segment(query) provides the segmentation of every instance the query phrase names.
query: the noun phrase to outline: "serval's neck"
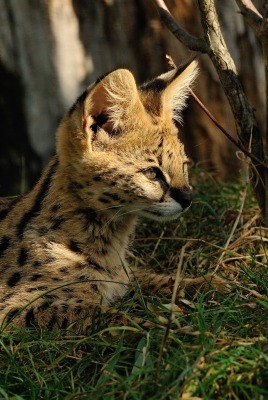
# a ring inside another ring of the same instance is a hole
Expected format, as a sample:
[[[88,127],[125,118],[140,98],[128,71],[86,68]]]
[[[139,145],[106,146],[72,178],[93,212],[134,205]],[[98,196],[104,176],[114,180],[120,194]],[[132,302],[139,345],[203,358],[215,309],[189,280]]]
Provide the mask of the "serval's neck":
[[[137,217],[128,212],[124,212],[124,207],[110,207],[99,202],[96,198],[96,194],[92,191],[91,196],[87,190],[87,202],[83,198],[83,189],[81,184],[73,179],[60,168],[56,157],[46,172],[46,176],[43,180],[43,185],[40,186],[39,193],[43,191],[43,196],[41,209],[35,225],[38,229],[42,230],[42,226],[47,226],[45,234],[48,234],[51,239],[68,246],[74,251],[89,255],[108,256],[110,252],[117,253],[119,257],[124,257],[125,251],[128,245],[129,238],[133,233],[135,226]]]

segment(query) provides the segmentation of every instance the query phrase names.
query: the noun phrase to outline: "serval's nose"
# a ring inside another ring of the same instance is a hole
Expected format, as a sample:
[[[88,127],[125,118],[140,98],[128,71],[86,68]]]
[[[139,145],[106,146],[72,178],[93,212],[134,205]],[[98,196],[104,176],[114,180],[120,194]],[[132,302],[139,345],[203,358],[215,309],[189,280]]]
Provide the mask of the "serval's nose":
[[[171,188],[170,192],[170,196],[177,202],[180,204],[183,209],[189,208],[192,202],[192,196],[190,191],[188,188],[184,190],[176,188]]]

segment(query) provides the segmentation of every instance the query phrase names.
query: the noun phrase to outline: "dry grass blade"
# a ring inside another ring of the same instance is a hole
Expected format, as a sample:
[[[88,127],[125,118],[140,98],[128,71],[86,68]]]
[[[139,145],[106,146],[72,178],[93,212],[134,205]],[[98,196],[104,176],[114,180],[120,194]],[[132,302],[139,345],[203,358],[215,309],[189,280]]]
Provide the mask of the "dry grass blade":
[[[159,356],[156,371],[157,379],[158,381],[159,370],[160,372],[160,367],[166,347],[173,318],[176,299],[179,287],[179,285],[182,279],[182,267],[184,259],[184,257],[185,251],[190,242],[187,242],[182,248],[180,254],[179,262],[177,268],[174,283],[171,302],[170,309],[169,317],[167,323],[164,336],[161,344]]]

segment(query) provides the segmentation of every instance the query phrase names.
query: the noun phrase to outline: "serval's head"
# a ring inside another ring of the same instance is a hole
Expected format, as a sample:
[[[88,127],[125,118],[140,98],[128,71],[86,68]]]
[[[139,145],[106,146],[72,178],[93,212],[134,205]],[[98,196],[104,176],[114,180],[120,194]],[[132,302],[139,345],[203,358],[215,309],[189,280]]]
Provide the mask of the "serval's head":
[[[108,210],[119,215],[131,213],[158,220],[169,220],[178,217],[182,211],[191,205],[191,194],[188,181],[187,160],[175,121],[179,121],[189,93],[189,88],[197,73],[197,63],[195,61],[161,75],[155,79],[138,87],[131,72],[125,69],[118,69],[101,78],[83,93],[61,123],[58,134],[58,153],[61,166],[74,185],[77,194],[84,206],[93,206],[99,210]]]

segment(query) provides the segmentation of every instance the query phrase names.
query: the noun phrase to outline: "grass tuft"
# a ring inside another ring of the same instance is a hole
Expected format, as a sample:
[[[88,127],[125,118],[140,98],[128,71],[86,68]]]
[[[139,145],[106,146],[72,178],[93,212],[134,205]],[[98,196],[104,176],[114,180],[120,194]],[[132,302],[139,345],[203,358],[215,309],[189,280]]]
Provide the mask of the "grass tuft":
[[[131,261],[143,268],[145,264],[155,270],[163,272],[174,272],[179,267],[184,275],[193,277],[208,272],[216,272],[230,281],[232,290],[228,294],[214,293],[200,293],[191,299],[183,298],[174,304],[160,292],[157,297],[142,293],[138,287],[107,313],[96,308],[93,325],[89,336],[67,336],[58,332],[49,333],[38,329],[18,329],[13,332],[2,331],[0,337],[0,398],[17,400],[36,399],[152,399],[210,400],[251,399],[268,400],[268,270],[268,231],[260,226],[257,206],[248,188],[242,183],[224,184],[218,181],[213,174],[196,170],[193,177],[195,199],[192,208],[177,221],[165,226],[152,223],[142,222],[133,245]]]

